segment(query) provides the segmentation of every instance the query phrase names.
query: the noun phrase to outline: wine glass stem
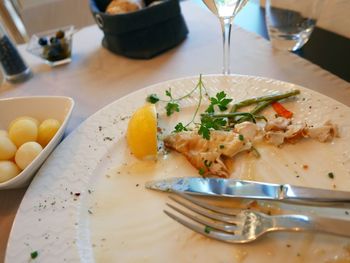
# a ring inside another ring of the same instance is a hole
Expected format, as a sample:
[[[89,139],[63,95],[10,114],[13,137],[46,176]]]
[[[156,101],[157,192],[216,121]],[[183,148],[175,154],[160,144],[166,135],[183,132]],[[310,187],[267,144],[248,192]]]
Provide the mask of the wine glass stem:
[[[221,28],[222,28],[223,40],[223,74],[226,75],[230,74],[230,42],[231,30],[233,19],[233,17],[229,18],[220,18]]]

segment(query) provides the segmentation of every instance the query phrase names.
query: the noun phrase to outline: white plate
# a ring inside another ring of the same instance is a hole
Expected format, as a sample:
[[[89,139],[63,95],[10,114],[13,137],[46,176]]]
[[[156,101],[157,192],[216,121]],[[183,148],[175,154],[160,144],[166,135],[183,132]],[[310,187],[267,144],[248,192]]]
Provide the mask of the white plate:
[[[51,118],[57,119],[61,124],[61,126],[49,143],[33,161],[19,174],[15,177],[7,181],[0,183],[0,189],[11,189],[24,187],[28,185],[35,173],[61,140],[63,136],[71,114],[74,106],[74,102],[72,98],[60,96],[31,96],[27,97],[20,97],[1,99],[0,102],[0,112],[4,114],[0,114],[0,129],[7,130],[9,123],[15,119],[22,116],[29,116],[35,118],[41,122],[46,119]]]
[[[317,234],[305,234],[277,233],[271,234],[254,243],[243,245],[230,245],[207,239],[186,229],[162,214],[168,197],[164,194],[144,189],[144,182],[153,179],[175,176],[194,176],[199,173],[175,152],[166,159],[161,159],[157,162],[142,162],[135,159],[129,154],[124,137],[129,117],[133,111],[144,103],[146,95],[152,93],[164,94],[164,90],[171,87],[176,97],[192,89],[197,82],[198,76],[158,84],[131,94],[107,106],[92,116],[61,143],[40,170],[27,191],[16,217],[7,247],[6,262],[28,262],[31,252],[38,251],[37,262],[241,262],[311,262],[315,260],[331,260],[335,257],[349,257],[349,239]],[[350,187],[350,159],[348,147],[350,140],[350,111],[348,107],[322,95],[295,85],[262,78],[242,76],[205,76],[204,82],[211,95],[223,89],[236,100],[240,100],[277,91],[285,91],[297,88],[302,90],[297,102],[289,101],[285,105],[294,112],[297,119],[313,124],[331,119],[340,126],[341,137],[330,143],[323,143],[307,140],[280,148],[269,146],[259,147],[262,157],[257,159],[243,155],[236,162],[233,177],[273,182],[346,190]],[[196,98],[190,98],[183,102],[184,111],[168,119],[161,114],[161,125],[171,130],[175,122],[190,118]],[[342,209],[331,209],[332,215],[347,216]],[[328,178],[329,172],[334,172],[335,179]],[[329,213],[330,210],[322,210],[317,213]]]

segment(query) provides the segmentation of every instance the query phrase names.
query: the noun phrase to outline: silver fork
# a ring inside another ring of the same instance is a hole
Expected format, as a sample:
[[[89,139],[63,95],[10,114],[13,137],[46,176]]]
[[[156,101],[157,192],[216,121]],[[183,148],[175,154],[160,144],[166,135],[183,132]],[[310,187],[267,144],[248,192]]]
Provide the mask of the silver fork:
[[[182,193],[177,193],[177,196],[168,196],[175,202],[193,212],[191,213],[187,212],[171,204],[167,203],[169,207],[186,217],[187,220],[172,213],[166,210],[163,211],[170,217],[181,224],[194,231],[205,236],[218,240],[230,243],[247,243],[255,240],[266,233],[276,231],[308,231],[319,232],[341,236],[350,237],[350,221],[340,219],[301,215],[277,215],[271,216],[257,211],[225,208],[214,206]],[[190,220],[198,222],[194,223]]]

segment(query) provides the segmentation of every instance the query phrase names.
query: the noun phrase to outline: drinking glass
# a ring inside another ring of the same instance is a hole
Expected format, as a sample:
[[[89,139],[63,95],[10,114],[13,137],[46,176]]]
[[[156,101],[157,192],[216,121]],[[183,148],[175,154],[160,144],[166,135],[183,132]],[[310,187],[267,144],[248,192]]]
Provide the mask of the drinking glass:
[[[308,41],[316,23],[322,7],[323,0],[266,0],[266,22],[271,43],[274,48],[281,50],[295,51],[299,49]]]
[[[234,18],[238,13],[244,6],[249,0],[202,0],[205,4],[219,19],[221,24],[223,39],[223,74],[230,74],[230,42],[231,30]]]

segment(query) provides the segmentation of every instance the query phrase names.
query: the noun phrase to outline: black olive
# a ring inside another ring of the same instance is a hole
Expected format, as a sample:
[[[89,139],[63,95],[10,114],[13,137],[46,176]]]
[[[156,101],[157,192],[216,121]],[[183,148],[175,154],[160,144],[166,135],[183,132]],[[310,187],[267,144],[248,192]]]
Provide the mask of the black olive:
[[[58,42],[58,39],[55,37],[51,37],[50,39],[50,43],[53,44]]]
[[[56,32],[56,37],[57,39],[61,39],[65,37],[65,35],[64,31],[60,30]]]
[[[48,53],[48,55],[47,59],[50,61],[56,61],[60,60],[64,58],[64,54],[62,54],[62,50],[55,48],[51,48]]]
[[[38,44],[41,46],[46,46],[48,43],[47,39],[43,37],[41,37],[40,39],[39,37]]]
[[[60,42],[56,42],[56,43],[51,44],[50,48],[53,49],[54,49],[58,52],[62,52],[63,51],[63,47]]]

